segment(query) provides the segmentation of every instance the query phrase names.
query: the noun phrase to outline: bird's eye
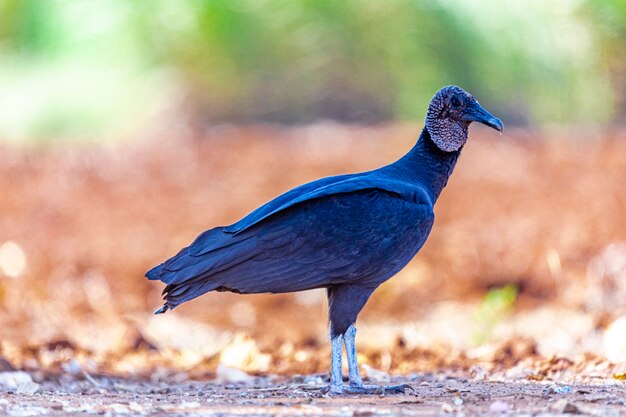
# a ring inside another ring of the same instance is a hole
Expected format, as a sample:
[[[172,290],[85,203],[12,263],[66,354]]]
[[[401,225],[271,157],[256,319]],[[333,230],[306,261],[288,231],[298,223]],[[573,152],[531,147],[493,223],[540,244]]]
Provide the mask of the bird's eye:
[[[459,107],[461,104],[460,100],[456,97],[452,97],[451,100],[451,105],[454,107]]]

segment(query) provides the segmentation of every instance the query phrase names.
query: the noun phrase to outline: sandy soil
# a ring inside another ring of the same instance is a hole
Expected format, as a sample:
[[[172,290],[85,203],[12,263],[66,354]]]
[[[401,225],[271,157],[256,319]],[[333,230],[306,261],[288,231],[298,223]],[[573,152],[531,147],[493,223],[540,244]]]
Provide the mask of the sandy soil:
[[[260,378],[248,385],[172,381],[146,382],[103,377],[79,381],[50,381],[42,383],[40,392],[33,394],[4,393],[0,397],[0,413],[7,416],[115,415],[161,416],[166,415],[194,416],[203,415],[333,415],[344,416],[409,415],[423,416],[442,415],[472,416],[493,415],[526,416],[571,414],[613,416],[626,415],[626,385],[620,381],[609,381],[569,384],[557,384],[553,382],[523,381],[471,381],[465,378],[446,377],[429,374],[420,374],[407,378],[400,378],[393,381],[409,383],[416,388],[416,394],[333,397],[320,394],[318,387],[323,383],[321,377],[282,379]]]
[[[319,395],[322,377],[249,377],[245,374],[314,375],[330,367],[324,291],[284,295],[209,294],[165,316],[151,316],[160,303],[161,285],[145,280],[144,271],[181,248],[208,226],[233,222],[252,209],[292,187],[323,176],[371,169],[395,160],[412,146],[418,126],[357,127],[323,123],[287,129],[265,126],[215,128],[196,138],[183,131],[166,132],[149,140],[116,146],[66,147],[32,150],[0,146],[0,249],[5,253],[0,259],[0,387],[0,417],[75,415],[358,415],[394,414],[431,415],[553,415],[565,412],[587,415],[626,415],[626,229],[624,181],[626,174],[626,131],[598,132],[594,141],[585,133],[553,132],[550,137],[522,131],[509,131],[502,139],[476,131],[437,207],[437,221],[429,241],[413,262],[376,292],[359,318],[359,363],[376,369],[369,377],[399,375],[418,390],[416,395],[330,398]],[[239,370],[217,381],[220,365]],[[11,389],[17,370],[21,371],[20,389]],[[235,378],[245,379],[246,385],[231,385]]]

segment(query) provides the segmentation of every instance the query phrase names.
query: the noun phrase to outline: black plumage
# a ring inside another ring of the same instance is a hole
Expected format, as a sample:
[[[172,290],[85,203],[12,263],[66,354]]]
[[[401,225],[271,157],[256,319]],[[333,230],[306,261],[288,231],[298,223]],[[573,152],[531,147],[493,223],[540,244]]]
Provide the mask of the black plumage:
[[[368,172],[324,178],[298,187],[267,203],[233,225],[214,228],[204,232],[172,258],[150,270],[146,277],[167,283],[164,292],[165,305],[158,312],[164,312],[210,291],[228,291],[245,294],[256,293],[282,293],[321,288],[327,288],[333,352],[333,366],[329,388],[333,392],[374,392],[380,388],[363,386],[357,369],[354,347],[354,324],[358,314],[376,288],[403,268],[425,243],[434,222],[433,208],[453,169],[467,138],[468,125],[475,120],[502,131],[502,123],[483,109],[473,97],[458,87],[450,86],[441,89],[432,99],[426,118],[426,124],[415,146],[400,160],[379,169]],[[350,386],[343,386],[341,380],[341,339],[346,343],[350,372]],[[386,387],[397,391],[405,387]],[[340,353],[337,358],[337,339]]]

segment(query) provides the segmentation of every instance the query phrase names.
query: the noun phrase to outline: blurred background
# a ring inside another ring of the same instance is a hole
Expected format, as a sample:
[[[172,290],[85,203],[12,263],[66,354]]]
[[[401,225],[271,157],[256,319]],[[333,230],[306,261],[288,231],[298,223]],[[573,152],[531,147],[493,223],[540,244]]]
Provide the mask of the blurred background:
[[[527,358],[559,356],[625,362],[626,347],[626,1],[556,0],[545,1],[445,0],[431,1],[223,0],[135,1],[109,0],[0,0],[0,353],[15,367],[55,370],[73,360],[95,372],[142,374],[158,368],[212,373],[219,363],[253,372],[319,372],[328,366],[325,294],[320,290],[292,295],[244,296],[211,293],[164,316],[150,316],[160,303],[161,284],[145,280],[143,273],[187,244],[205,228],[232,223],[267,200],[303,182],[329,175],[370,169],[391,162],[410,149],[419,134],[429,99],[442,85],[455,84],[468,90],[508,127],[502,138],[476,125],[458,166],[436,209],[437,220],[429,241],[411,265],[377,291],[360,317],[359,338],[364,362],[387,372],[430,370],[453,363],[462,368],[482,359],[486,367],[512,366]]]

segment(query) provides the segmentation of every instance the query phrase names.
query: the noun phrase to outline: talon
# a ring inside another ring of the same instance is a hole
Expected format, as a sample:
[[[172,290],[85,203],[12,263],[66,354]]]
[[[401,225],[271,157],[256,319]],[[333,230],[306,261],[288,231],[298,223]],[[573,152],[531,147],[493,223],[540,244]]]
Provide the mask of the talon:
[[[394,393],[404,393],[407,389],[411,391],[411,393],[416,394],[417,392],[413,387],[407,384],[400,384],[402,385],[390,386],[384,387],[386,391],[388,391]]]
[[[320,389],[320,393],[323,395],[329,394],[334,395],[332,394],[340,395],[345,393],[344,386],[342,385],[335,385],[329,384]]]
[[[382,394],[405,394],[405,393],[408,388],[412,394],[416,394],[416,390],[411,386],[407,384],[400,384],[402,385],[383,386],[381,387],[383,391]]]
[[[369,395],[402,394],[404,394],[408,388],[414,395],[417,391],[411,386],[407,384],[400,385],[385,386],[369,385],[328,385],[322,388],[320,392],[323,394],[340,395],[352,395],[356,394]]]

